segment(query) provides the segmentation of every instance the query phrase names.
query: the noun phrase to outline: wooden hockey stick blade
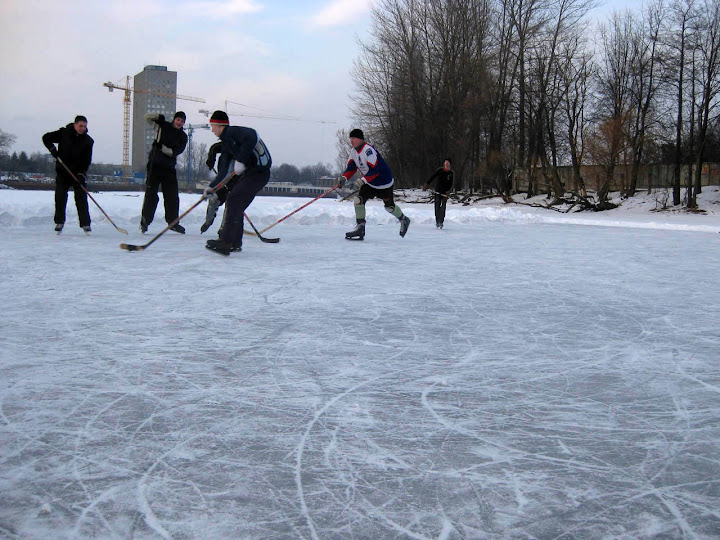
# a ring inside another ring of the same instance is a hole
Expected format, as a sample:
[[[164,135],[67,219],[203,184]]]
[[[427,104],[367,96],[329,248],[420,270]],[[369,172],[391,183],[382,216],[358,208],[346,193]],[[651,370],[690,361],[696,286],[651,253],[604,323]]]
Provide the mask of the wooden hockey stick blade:
[[[124,249],[128,251],[141,251],[145,249],[145,245],[135,245],[123,243],[121,243],[120,246],[121,249]]]
[[[257,229],[250,219],[246,213],[243,213],[244,217],[250,225],[253,230],[255,234],[262,242],[267,243],[276,243],[280,242],[280,238],[269,238],[263,237],[261,232],[257,230]]]

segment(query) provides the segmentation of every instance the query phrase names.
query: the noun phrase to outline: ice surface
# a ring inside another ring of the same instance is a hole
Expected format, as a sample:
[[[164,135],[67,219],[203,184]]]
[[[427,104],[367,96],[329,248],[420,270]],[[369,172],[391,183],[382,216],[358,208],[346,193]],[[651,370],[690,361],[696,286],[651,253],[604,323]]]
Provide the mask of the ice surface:
[[[119,242],[145,243],[164,228],[162,202],[147,236],[139,233],[140,194],[100,193],[95,198],[129,237],[119,234],[91,204],[93,234],[80,230],[71,197],[64,234],[53,233],[53,193],[1,191],[0,201],[0,538],[717,538],[720,533],[720,217],[624,211],[567,215],[513,205],[449,206],[445,230],[435,230],[432,205],[400,203],[413,222],[405,239],[398,236],[398,223],[375,202],[369,205],[366,241],[346,242],[343,235],[354,223],[351,204],[321,199],[265,234],[283,238],[280,244],[265,244],[246,236],[242,252],[223,258],[202,248],[217,226],[202,236],[203,206],[183,220],[189,234],[166,233],[144,253],[120,251]],[[259,228],[269,225],[308,200],[258,198],[247,212]],[[183,194],[180,208],[188,208],[199,197]]]

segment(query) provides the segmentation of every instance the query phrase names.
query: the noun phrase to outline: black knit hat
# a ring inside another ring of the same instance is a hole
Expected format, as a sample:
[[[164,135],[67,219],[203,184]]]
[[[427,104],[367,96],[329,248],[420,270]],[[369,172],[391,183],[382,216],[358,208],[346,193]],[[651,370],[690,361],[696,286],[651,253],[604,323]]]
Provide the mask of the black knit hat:
[[[225,126],[229,125],[229,120],[228,116],[224,111],[220,110],[215,110],[210,119],[210,125],[220,125]]]
[[[173,119],[174,120],[179,117],[183,119],[183,121],[186,121],[186,114],[182,111],[177,111],[174,116]]]
[[[354,129],[349,132],[349,138],[356,138],[364,140],[365,138],[362,130],[357,128]]]

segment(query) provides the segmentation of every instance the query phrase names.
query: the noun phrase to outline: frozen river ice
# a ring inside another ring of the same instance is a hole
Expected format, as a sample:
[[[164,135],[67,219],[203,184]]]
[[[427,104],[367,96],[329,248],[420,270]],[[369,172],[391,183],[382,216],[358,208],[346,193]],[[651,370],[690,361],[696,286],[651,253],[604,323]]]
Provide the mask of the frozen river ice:
[[[97,198],[118,224],[131,230],[129,240],[95,215],[90,237],[69,223],[61,237],[52,233],[51,193],[0,202],[0,538],[370,538],[718,538],[720,527],[720,235],[703,230],[669,230],[660,226],[599,226],[540,222],[449,207],[445,230],[434,229],[431,205],[402,205],[414,222],[404,240],[379,206],[370,208],[366,242],[345,242],[342,233],[352,225],[350,205],[322,200],[266,234],[283,238],[276,246],[246,238],[243,252],[224,258],[203,249],[199,214],[185,221],[189,235],[166,234],[144,253],[126,253],[117,246],[122,241],[141,243],[138,200],[104,195]],[[247,211],[259,227],[285,214],[264,197]]]

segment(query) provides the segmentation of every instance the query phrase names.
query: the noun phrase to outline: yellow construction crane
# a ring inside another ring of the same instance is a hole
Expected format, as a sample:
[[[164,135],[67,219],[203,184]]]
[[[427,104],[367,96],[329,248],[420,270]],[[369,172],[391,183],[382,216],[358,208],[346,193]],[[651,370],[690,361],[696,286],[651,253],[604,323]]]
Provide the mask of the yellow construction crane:
[[[126,76],[126,84],[124,87],[114,83],[110,82],[103,83],[103,86],[107,87],[110,92],[116,89],[124,91],[123,140],[123,173],[125,181],[129,177],[130,162],[130,119],[131,101],[130,96],[132,92],[148,94],[174,98],[180,100],[184,100],[205,103],[205,99],[176,94],[142,90],[131,88],[130,80],[131,76]]]

